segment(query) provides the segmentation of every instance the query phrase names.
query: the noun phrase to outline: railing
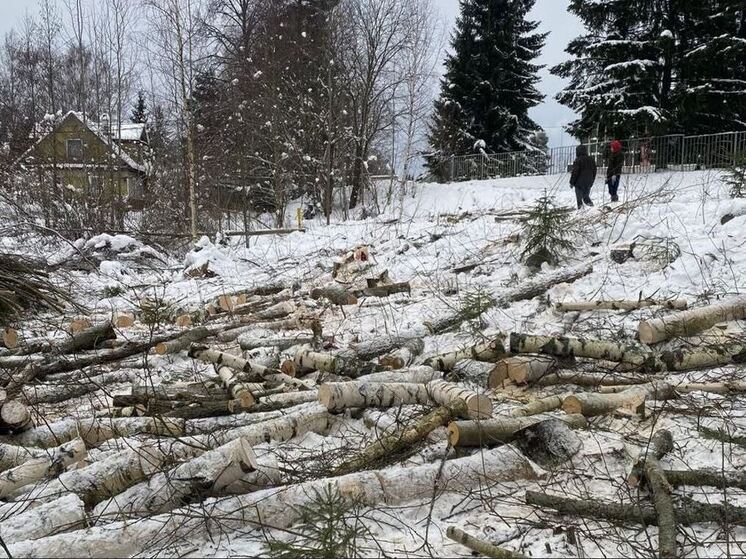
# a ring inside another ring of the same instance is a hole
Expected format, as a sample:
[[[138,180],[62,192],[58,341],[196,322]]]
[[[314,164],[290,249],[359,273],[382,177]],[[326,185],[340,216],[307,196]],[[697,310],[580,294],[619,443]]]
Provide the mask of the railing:
[[[641,138],[631,138],[623,141],[624,173],[642,173],[669,170],[681,171],[728,168],[735,164],[740,154],[746,152],[746,131],[696,136],[675,135]],[[453,156],[442,161],[438,170],[431,175],[431,180],[440,180],[445,182],[536,175],[556,175],[568,172],[575,158],[577,146],[565,146],[542,151],[531,151]],[[604,169],[609,152],[609,141],[585,143],[591,156],[595,157],[598,166]]]

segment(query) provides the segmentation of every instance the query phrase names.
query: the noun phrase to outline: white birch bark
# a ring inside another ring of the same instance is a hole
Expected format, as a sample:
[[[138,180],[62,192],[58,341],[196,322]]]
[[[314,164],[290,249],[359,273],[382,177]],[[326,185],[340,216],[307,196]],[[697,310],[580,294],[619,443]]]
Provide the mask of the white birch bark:
[[[102,520],[107,521],[121,517],[130,517],[149,516],[169,511],[185,504],[219,492],[248,473],[257,470],[257,459],[249,443],[243,438],[238,438],[226,444],[205,453],[166,472],[158,473],[145,482],[137,484],[108,500],[100,502],[92,511],[97,523]]]
[[[489,397],[464,388],[454,383],[439,380],[427,383],[427,390],[433,401],[441,405],[446,406],[451,405],[457,401],[461,401],[465,403],[467,408],[467,416],[472,419],[484,419],[492,417],[492,403]]]
[[[424,350],[424,339],[413,339],[408,341],[398,349],[390,353],[379,358],[379,363],[384,366],[394,369],[401,369],[411,365],[415,360]]]
[[[686,310],[688,307],[688,301],[681,299],[658,300],[648,299],[643,299],[639,300],[594,301],[574,301],[555,303],[555,310],[562,312],[576,312],[600,310],[623,310],[625,311],[634,310],[656,306],[672,310]]]
[[[246,384],[240,382],[230,367],[220,367],[217,372],[226,389],[234,399],[238,401],[243,408],[249,408],[255,403],[255,399]]]
[[[50,502],[31,508],[20,513],[2,519],[0,523],[0,536],[6,545],[26,541],[30,542],[56,534],[78,529],[85,526],[86,514],[83,501],[76,494],[68,494]],[[64,554],[60,556],[70,556]]]
[[[188,349],[192,343],[200,341],[208,337],[212,334],[212,331],[206,327],[200,326],[186,332],[181,336],[173,340],[157,344],[154,349],[156,354],[163,355],[177,353]]]
[[[503,342],[503,337],[500,336],[490,341],[481,343],[474,346],[435,356],[425,360],[424,364],[441,371],[451,371],[458,362],[465,359],[471,359],[479,361],[494,362],[506,356],[506,349]]]
[[[12,444],[0,443],[0,472],[16,467],[31,460],[48,456],[49,452],[42,449],[30,447],[18,446]]]
[[[604,340],[568,337],[557,337],[510,333],[510,349],[513,354],[525,353],[549,355],[557,357],[581,357],[625,363],[641,367],[648,364],[655,359],[655,355],[649,348],[635,344],[630,344]]]
[[[677,313],[662,318],[639,322],[639,335],[641,342],[648,344],[656,343],[677,337],[691,336],[708,329],[721,322],[746,319],[746,297],[739,297],[711,305]]]
[[[303,333],[299,333],[289,336],[260,337],[249,333],[238,336],[238,342],[242,350],[248,351],[260,348],[267,348],[272,347],[277,348],[281,351],[285,350],[295,345],[304,344],[311,344],[314,340],[313,334]]]
[[[498,368],[500,361],[496,364],[470,359],[464,359],[457,362],[453,368],[453,374],[467,382],[480,386],[493,388],[502,387],[503,382],[508,377],[503,375],[502,379],[498,379]]]
[[[443,372],[434,370],[427,366],[419,366],[415,367],[398,369],[391,371],[384,371],[363,375],[357,378],[357,382],[390,382],[421,383],[426,384],[434,380],[442,380],[443,376]]]
[[[621,408],[628,409],[636,413],[643,413],[645,402],[648,397],[658,400],[664,400],[676,397],[676,393],[672,386],[666,383],[658,382],[644,385],[636,386],[617,393],[578,393],[570,395],[563,399],[562,408],[568,414],[580,413],[587,417],[591,417],[612,412]]]
[[[588,422],[583,414],[566,414],[557,416],[541,415],[534,415],[523,417],[509,417],[505,416],[479,421],[453,421],[448,426],[448,441],[453,447],[486,446],[508,442],[512,439],[517,431],[548,419],[559,419],[572,428],[587,428]]]
[[[393,468],[355,473],[335,478],[316,480],[284,487],[268,489],[240,496],[208,500],[199,504],[135,522],[121,521],[68,534],[12,545],[10,551],[14,557],[43,556],[127,557],[145,552],[149,543],[168,533],[170,541],[182,541],[186,538],[196,538],[206,534],[212,518],[220,518],[222,530],[243,530],[246,526],[271,525],[278,528],[287,528],[299,519],[298,507],[312,503],[315,494],[330,485],[345,499],[355,499],[363,505],[396,505],[418,500],[430,500],[436,483],[440,491],[471,492],[476,485],[503,481],[534,480],[543,476],[543,471],[539,470],[515,448],[507,445],[488,450],[473,456],[410,468]]]
[[[325,383],[320,386],[318,392],[318,401],[330,411],[335,412],[350,408],[385,407],[391,407],[406,404],[427,404],[432,402],[426,385],[413,383],[344,382],[346,383]]]
[[[556,368],[557,364],[556,360],[550,357],[536,356],[516,356],[506,358],[498,362],[496,366],[498,371],[495,376],[495,380],[508,378],[517,384],[530,384],[536,382]],[[497,388],[503,385],[501,380],[498,385],[490,383],[489,388]]]
[[[43,479],[60,475],[70,465],[81,461],[87,457],[87,450],[82,439],[77,438],[54,449],[48,457],[42,457],[30,460],[16,467],[0,473],[0,498],[6,498],[20,488],[37,482]]]

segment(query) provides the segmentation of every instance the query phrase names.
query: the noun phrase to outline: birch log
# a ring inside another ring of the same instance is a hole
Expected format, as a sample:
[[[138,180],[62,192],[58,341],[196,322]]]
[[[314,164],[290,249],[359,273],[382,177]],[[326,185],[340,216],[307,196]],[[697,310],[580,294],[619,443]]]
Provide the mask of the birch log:
[[[325,383],[320,386],[318,392],[319,402],[332,412],[336,412],[351,408],[384,407],[392,407],[407,404],[428,404],[432,403],[427,385],[412,383],[381,383],[359,382],[347,382],[345,383]]]
[[[592,373],[569,371],[558,371],[539,378],[535,383],[541,386],[548,386],[570,384],[587,387],[600,387],[599,392],[604,392],[606,387],[619,387],[619,391],[627,389],[631,385],[645,384],[650,382],[650,377],[643,375],[627,375],[610,372],[598,373]]]
[[[252,394],[244,383],[240,382],[230,367],[220,367],[217,372],[225,387],[232,397],[238,401],[243,408],[249,408],[256,402]]]
[[[335,284],[331,284],[326,286],[315,288],[311,290],[310,295],[312,299],[319,299],[324,298],[336,305],[342,306],[355,305],[358,303],[358,298],[350,292],[345,289],[341,286]]]
[[[264,412],[282,409],[298,405],[304,403],[314,402],[318,401],[318,395],[317,391],[300,391],[298,392],[290,392],[271,395],[260,398],[258,403],[253,406],[252,411],[255,413],[260,412]]]
[[[427,384],[427,390],[434,402],[444,406],[453,406],[456,402],[463,401],[466,405],[466,416],[472,419],[484,419],[492,417],[492,403],[489,397],[464,388],[456,384],[440,380],[432,381]]]
[[[12,444],[0,443],[0,472],[19,466],[31,460],[48,456],[48,452],[44,450],[33,447],[29,448],[22,446],[17,446]]]
[[[284,318],[295,312],[298,309],[293,301],[283,301],[270,306],[265,309],[260,310],[248,315],[240,317],[240,323],[254,323],[260,321],[274,320]]]
[[[238,343],[242,350],[247,351],[265,347],[267,348],[271,347],[279,349],[281,351],[285,350],[295,345],[312,344],[314,341],[314,334],[300,333],[289,336],[259,337],[247,333],[238,337]]]
[[[457,362],[466,359],[471,359],[479,361],[494,362],[506,356],[506,350],[504,345],[502,335],[490,341],[482,343],[466,348],[432,357],[426,360],[424,364],[440,371],[452,371]]]
[[[681,299],[658,300],[648,299],[641,299],[639,300],[594,301],[586,301],[564,302],[555,304],[555,310],[562,312],[591,311],[596,310],[622,310],[626,311],[658,306],[666,309],[682,311],[688,309],[688,301]]]
[[[412,364],[417,357],[424,351],[424,341],[421,339],[414,339],[408,341],[395,351],[379,358],[379,363],[384,366],[394,369],[401,369]]]
[[[211,525],[209,519],[220,518],[222,530],[244,530],[248,526],[272,525],[277,528],[288,528],[300,518],[299,507],[310,505],[315,494],[329,487],[337,492],[346,500],[355,500],[363,505],[395,505],[417,499],[430,499],[435,485],[442,491],[472,491],[474,486],[487,480],[491,483],[511,480],[536,479],[541,475],[525,457],[513,447],[505,446],[469,457],[404,469],[397,468],[355,473],[340,477],[315,480],[289,486],[268,489],[245,495],[212,500],[135,522],[123,521],[59,536],[55,536],[9,546],[13,557],[43,556],[128,557],[146,551],[150,542],[166,534],[174,541],[203,536]]]
[[[166,472],[156,474],[147,481],[133,486],[110,499],[100,503],[94,508],[93,515],[97,520],[104,519],[108,521],[114,518],[149,516],[165,512],[194,501],[200,501],[209,495],[218,493],[232,483],[240,479],[245,475],[257,469],[257,459],[249,443],[244,438],[238,438],[220,447],[201,455]]]
[[[52,348],[56,353],[67,354],[95,348],[106,340],[111,340],[116,338],[116,334],[114,330],[113,324],[109,321],[103,323],[72,334],[70,338]]]
[[[159,343],[155,346],[155,353],[159,355],[164,355],[176,353],[189,349],[192,343],[200,341],[210,336],[212,332],[209,328],[201,326],[192,329],[182,334],[177,338],[172,340]]]
[[[309,349],[300,349],[295,353],[293,361],[295,366],[295,370],[304,370],[319,371],[333,374],[337,374],[355,378],[364,375],[381,370],[381,366],[371,362],[367,362],[337,354],[318,352],[313,351]]]
[[[556,359],[539,356],[516,356],[506,358],[499,361],[496,366],[497,370],[496,379],[508,378],[517,384],[529,384],[534,383],[554,370],[557,366]],[[502,381],[496,385],[490,384],[491,389],[502,385]]]
[[[643,346],[603,340],[584,338],[540,336],[527,334],[510,333],[510,351],[515,354],[525,353],[549,355],[557,357],[582,357],[630,364],[635,366],[642,367],[655,360],[655,354],[649,349]]]
[[[459,379],[479,386],[493,388],[501,388],[507,377],[499,375],[497,369],[497,365],[493,363],[478,361],[471,359],[464,359],[457,362],[453,368],[452,375]]]
[[[0,409],[0,430],[5,430],[17,433],[28,429],[32,427],[32,421],[31,414],[28,407],[20,401],[15,400],[11,400],[3,403]]]
[[[644,411],[645,400],[649,397],[660,400],[676,398],[675,390],[669,385],[665,383],[653,383],[632,387],[618,393],[580,393],[567,396],[563,401],[562,408],[566,413],[581,413],[587,417],[591,417],[612,412],[621,408],[625,408],[637,413]]]
[[[70,465],[82,461],[87,455],[87,450],[82,439],[77,438],[56,448],[49,457],[42,457],[28,461],[7,471],[0,473],[0,498],[5,499],[20,488],[37,482],[45,478],[58,476]]]
[[[409,282],[402,282],[398,283],[394,283],[371,286],[365,288],[352,291],[353,296],[360,298],[361,297],[387,297],[394,294],[401,293],[411,293],[411,287]]]
[[[524,417],[543,413],[555,410],[561,408],[564,400],[566,396],[560,395],[553,395],[540,399],[534,400],[523,406],[511,410],[510,415],[514,417]]]
[[[659,556],[664,559],[669,559],[678,557],[676,537],[677,529],[677,522],[669,483],[656,456],[647,455],[644,465],[645,478],[653,494],[653,503],[658,517],[659,535]],[[668,431],[663,431],[661,437],[672,439]]]
[[[568,414],[555,416],[537,415],[522,417],[497,417],[481,421],[453,421],[448,426],[448,441],[451,446],[458,447],[477,447],[494,445],[509,442],[513,439],[515,434],[520,430],[550,419],[558,419],[564,422],[573,429],[587,428],[588,422],[582,414]]]
[[[173,419],[142,417],[132,418],[88,418],[79,420],[69,419],[37,427],[14,436],[14,442],[24,446],[34,446],[44,448],[54,447],[78,437],[82,438],[88,448],[92,447],[110,439],[143,434],[166,437],[178,437],[184,435],[184,421]]]
[[[2,336],[0,340],[0,347],[4,347],[8,349],[15,349],[18,345],[19,341],[19,337],[17,331],[12,328],[7,327],[2,329]]]
[[[677,337],[691,336],[708,329],[721,322],[746,319],[746,297],[739,297],[733,299],[708,306],[673,314],[667,317],[640,322],[639,329],[639,335],[641,342],[651,344]]]
[[[86,513],[83,501],[77,495],[69,494],[58,499],[35,507],[3,519],[0,523],[0,537],[6,545],[24,541],[31,541],[57,534],[79,529],[85,525]],[[63,554],[59,556],[70,556]]]
[[[357,382],[390,382],[419,383],[426,384],[435,380],[442,380],[443,376],[442,372],[434,370],[427,366],[418,366],[409,368],[390,371],[382,371],[361,376],[357,378]]]
[[[449,526],[446,532],[446,536],[450,539],[481,555],[495,559],[527,559],[527,556],[519,553],[506,550],[484,541],[480,540],[453,526]]]

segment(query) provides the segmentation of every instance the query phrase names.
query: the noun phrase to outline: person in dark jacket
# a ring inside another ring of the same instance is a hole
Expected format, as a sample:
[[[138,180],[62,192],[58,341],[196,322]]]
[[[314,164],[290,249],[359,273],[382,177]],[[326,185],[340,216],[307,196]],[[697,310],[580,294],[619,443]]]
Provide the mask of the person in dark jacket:
[[[570,184],[575,190],[577,201],[578,209],[582,208],[584,203],[588,206],[593,206],[593,202],[590,198],[590,192],[596,178],[597,172],[597,166],[594,158],[590,157],[586,146],[581,145],[576,148],[576,158],[573,164],[571,173]]]
[[[617,140],[613,140],[610,144],[610,154],[608,158],[607,169],[607,183],[612,202],[618,202],[618,191],[620,183],[624,160],[622,149],[622,144]]]

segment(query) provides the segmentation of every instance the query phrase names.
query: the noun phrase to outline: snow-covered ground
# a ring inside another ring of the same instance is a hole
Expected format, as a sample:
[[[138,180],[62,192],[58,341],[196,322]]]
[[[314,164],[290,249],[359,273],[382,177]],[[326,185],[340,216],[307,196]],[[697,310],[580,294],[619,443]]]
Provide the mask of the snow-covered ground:
[[[381,299],[369,298],[342,310],[306,299],[304,312],[319,313],[325,335],[334,336],[330,350],[408,330],[458,307],[479,287],[495,295],[534,274],[520,262],[522,217],[537,199],[548,194],[561,206],[574,207],[575,197],[564,176],[516,178],[442,185],[420,183],[385,207],[377,217],[324,224],[321,219],[305,222],[306,233],[252,238],[249,249],[238,238],[225,247],[205,239],[183,260],[124,238],[101,238],[73,247],[38,247],[48,257],[60,262],[83,249],[89,255],[101,251],[96,271],[67,271],[65,278],[94,315],[136,310],[144,297],[185,311],[198,310],[223,292],[280,281],[307,290],[330,282],[333,263],[356,246],[369,245],[376,272],[387,270],[393,281],[410,281],[413,292]],[[647,417],[615,415],[591,419],[591,429],[579,432],[584,447],[571,460],[551,470],[539,469],[539,480],[506,482],[484,479],[469,490],[434,487],[420,497],[389,505],[363,506],[358,512],[369,533],[359,543],[358,553],[373,556],[469,556],[468,550],[444,537],[447,526],[459,527],[480,539],[535,557],[654,556],[658,531],[560,515],[525,505],[524,490],[626,503],[647,500],[645,490],[629,488],[626,480],[630,467],[655,430],[666,428],[673,433],[676,448],[664,460],[664,466],[741,471],[746,464],[745,448],[702,438],[697,429],[702,423],[739,432],[746,428],[745,398],[694,393],[679,400],[653,404]],[[592,263],[594,272],[573,283],[554,286],[545,296],[488,310],[478,328],[468,322],[459,331],[426,337],[423,357],[463,347],[500,332],[574,335],[633,342],[639,321],[668,312],[655,307],[628,312],[603,311],[560,314],[552,306],[556,302],[651,298],[683,298],[696,307],[742,291],[746,286],[746,215],[721,225],[721,217],[744,207],[730,198],[718,170],[624,176],[620,203],[611,205],[600,180],[591,194],[597,206],[572,213],[576,250],[560,263],[560,267]],[[206,530],[159,545],[150,538],[138,543],[150,554],[201,556],[243,556],[267,553],[267,538],[293,539],[292,531],[270,530],[249,524],[239,530],[215,517]],[[330,457],[347,457],[376,437],[361,418],[340,415],[326,436],[310,433],[285,442],[259,445],[256,453],[276,452],[310,472]],[[701,557],[745,554],[746,528],[711,524],[680,527],[679,543],[687,555]],[[200,378],[212,370],[183,356],[150,357],[148,368],[133,370],[133,380],[166,383]],[[133,384],[127,381],[62,403],[37,405],[37,412],[48,421],[66,417],[86,417],[109,406],[110,394]],[[489,393],[498,414],[538,397],[585,389],[567,385],[542,388],[509,387]],[[669,382],[711,382],[743,378],[743,366],[669,375]],[[744,492],[685,487],[676,492],[697,499],[746,506]],[[73,557],[81,535],[101,538],[101,555],[106,555],[106,525],[55,536],[61,542],[68,542]],[[437,459],[446,453],[445,438],[440,441],[391,468],[405,468]],[[45,316],[25,322],[20,331],[29,338],[65,325],[65,320]],[[634,258],[619,265],[608,256],[611,249],[635,243]],[[218,275],[208,278],[187,278],[184,272],[205,265]],[[139,324],[118,334],[125,339],[148,333],[148,326]],[[12,554],[33,553],[35,542],[11,544]],[[24,244],[6,238],[4,250],[20,250]],[[187,510],[210,512],[214,499]],[[210,343],[231,351],[236,345]],[[296,470],[291,480],[303,480]]]

